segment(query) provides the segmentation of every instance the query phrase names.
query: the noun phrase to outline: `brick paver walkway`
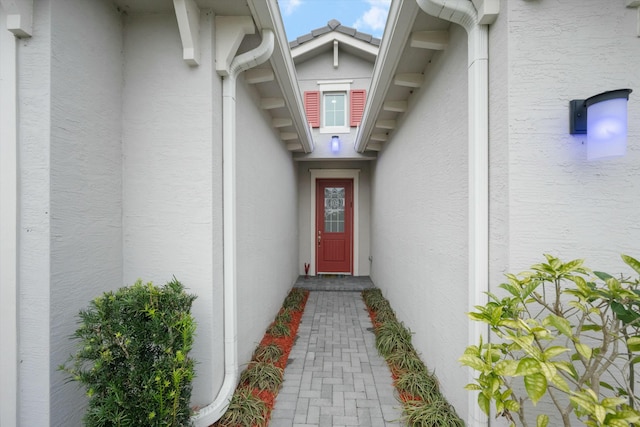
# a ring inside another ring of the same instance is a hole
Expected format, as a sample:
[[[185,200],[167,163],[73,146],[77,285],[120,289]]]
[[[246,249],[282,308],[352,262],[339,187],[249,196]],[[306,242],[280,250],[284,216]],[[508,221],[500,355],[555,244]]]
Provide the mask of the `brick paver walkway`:
[[[298,339],[290,355],[289,364],[285,371],[284,384],[278,395],[269,427],[321,426],[326,427],[349,426],[400,426],[401,407],[395,398],[391,375],[385,361],[379,356],[375,347],[375,336],[370,330],[372,325],[359,292],[343,291],[311,291],[298,332]]]

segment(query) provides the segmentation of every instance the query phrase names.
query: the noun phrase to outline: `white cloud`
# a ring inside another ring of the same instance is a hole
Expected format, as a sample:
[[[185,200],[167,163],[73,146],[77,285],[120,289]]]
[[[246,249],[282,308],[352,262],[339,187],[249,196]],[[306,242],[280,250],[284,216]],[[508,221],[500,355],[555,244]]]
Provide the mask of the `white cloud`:
[[[356,21],[353,25],[353,27],[361,31],[366,31],[368,30],[378,32],[383,30],[385,26],[391,0],[365,0],[369,5],[369,9],[364,12]]]
[[[283,14],[287,16],[292,14],[302,3],[302,0],[280,0],[280,8]]]

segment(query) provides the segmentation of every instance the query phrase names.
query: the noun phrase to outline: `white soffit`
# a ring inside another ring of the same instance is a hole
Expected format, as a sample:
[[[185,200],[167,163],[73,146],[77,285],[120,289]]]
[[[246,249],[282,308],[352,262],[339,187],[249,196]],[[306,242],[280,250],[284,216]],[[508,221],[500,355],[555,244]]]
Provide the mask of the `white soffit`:
[[[261,101],[262,107],[269,107],[272,111],[272,125],[279,133],[286,132],[295,132],[299,138],[296,148],[292,150],[293,143],[287,143],[287,148],[291,151],[303,151],[307,153],[312,152],[314,147],[310,129],[307,123],[302,97],[298,85],[294,63],[286,36],[277,0],[248,0],[246,3],[251,11],[255,23],[259,31],[263,29],[271,29],[275,36],[275,47],[269,62],[272,68],[274,77],[272,81],[259,83],[256,87],[261,91],[260,85],[268,85],[273,89],[277,88],[279,96],[265,95]],[[241,3],[236,1],[223,0],[230,4]]]
[[[413,47],[436,50],[444,50],[448,46],[449,36],[449,31],[417,31],[413,33],[412,32],[410,45]]]

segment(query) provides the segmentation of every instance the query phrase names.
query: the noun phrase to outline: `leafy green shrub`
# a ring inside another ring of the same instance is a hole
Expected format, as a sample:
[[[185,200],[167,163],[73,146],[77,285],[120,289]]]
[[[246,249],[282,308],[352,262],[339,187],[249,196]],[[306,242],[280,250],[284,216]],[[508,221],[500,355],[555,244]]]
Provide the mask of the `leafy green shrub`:
[[[462,419],[458,416],[453,408],[442,395],[436,394],[429,402],[423,401],[415,401],[407,402],[404,407],[404,414],[403,419],[410,427],[464,427],[465,425]]]
[[[623,427],[640,422],[640,412],[636,409],[640,402],[635,392],[635,366],[640,360],[640,279],[617,278],[605,273],[591,271],[583,266],[582,259],[565,262],[546,254],[546,262],[532,266],[531,270],[518,275],[506,274],[508,282],[499,286],[508,293],[503,299],[489,293],[490,302],[468,315],[472,320],[487,323],[499,342],[475,345],[467,347],[460,359],[461,363],[479,372],[475,382],[467,385],[467,389],[479,391],[478,404],[487,415],[493,401],[496,413],[515,424],[514,413],[523,425],[527,425],[524,410],[525,404],[535,404],[545,396],[549,398],[565,426],[570,426],[573,412],[583,424],[592,427],[604,426]],[[640,275],[640,262],[623,254],[623,261]],[[538,414],[536,425],[546,427],[549,423],[549,414]],[[612,378],[616,386],[605,383]]]
[[[398,391],[417,397],[428,402],[432,400],[435,395],[439,393],[439,387],[437,379],[433,375],[429,374],[425,368],[424,370],[408,371],[400,375],[395,384]]]
[[[250,389],[241,387],[237,389],[232,397],[228,408],[216,425],[222,427],[255,426],[266,426],[268,417],[268,407],[266,403],[258,397],[254,395]]]
[[[240,380],[241,383],[246,383],[249,387],[261,390],[267,390],[275,393],[280,387],[283,381],[283,377],[284,373],[282,369],[266,362],[251,362],[247,369],[242,372]]]
[[[190,424],[190,411],[189,404],[194,374],[194,361],[187,356],[193,345],[195,323],[189,311],[196,296],[186,294],[181,283],[174,280],[159,288],[150,283],[144,284],[139,280],[133,286],[121,288],[116,292],[108,292],[92,301],[89,308],[79,313],[80,325],[73,337],[78,343],[78,349],[60,369],[69,374],[71,381],[77,381],[86,388],[90,402],[84,423],[88,426],[183,426]]]
[[[265,346],[260,346],[255,349],[253,356],[253,360],[260,362],[273,363],[279,360],[283,356],[283,351],[280,347],[275,344],[269,344]]]
[[[380,325],[376,331],[376,347],[381,355],[386,358],[396,351],[402,350],[406,351],[412,349],[411,338],[411,332],[406,328],[402,322],[394,321],[389,321]]]

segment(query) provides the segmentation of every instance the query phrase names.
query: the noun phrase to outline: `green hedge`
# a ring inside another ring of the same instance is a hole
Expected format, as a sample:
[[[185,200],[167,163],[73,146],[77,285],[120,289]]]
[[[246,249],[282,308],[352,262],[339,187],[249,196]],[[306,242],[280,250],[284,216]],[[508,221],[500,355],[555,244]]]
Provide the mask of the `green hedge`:
[[[192,347],[195,329],[195,322],[189,311],[196,296],[185,293],[183,285],[175,279],[160,288],[150,283],[144,284],[139,280],[133,286],[120,288],[117,292],[108,292],[90,302],[89,308],[79,313],[79,326],[73,337],[77,344],[77,351],[60,369],[68,373],[70,381],[76,381],[85,387],[89,401],[85,422],[85,426],[190,426],[190,410],[189,405],[194,374],[194,361],[187,356]]]

